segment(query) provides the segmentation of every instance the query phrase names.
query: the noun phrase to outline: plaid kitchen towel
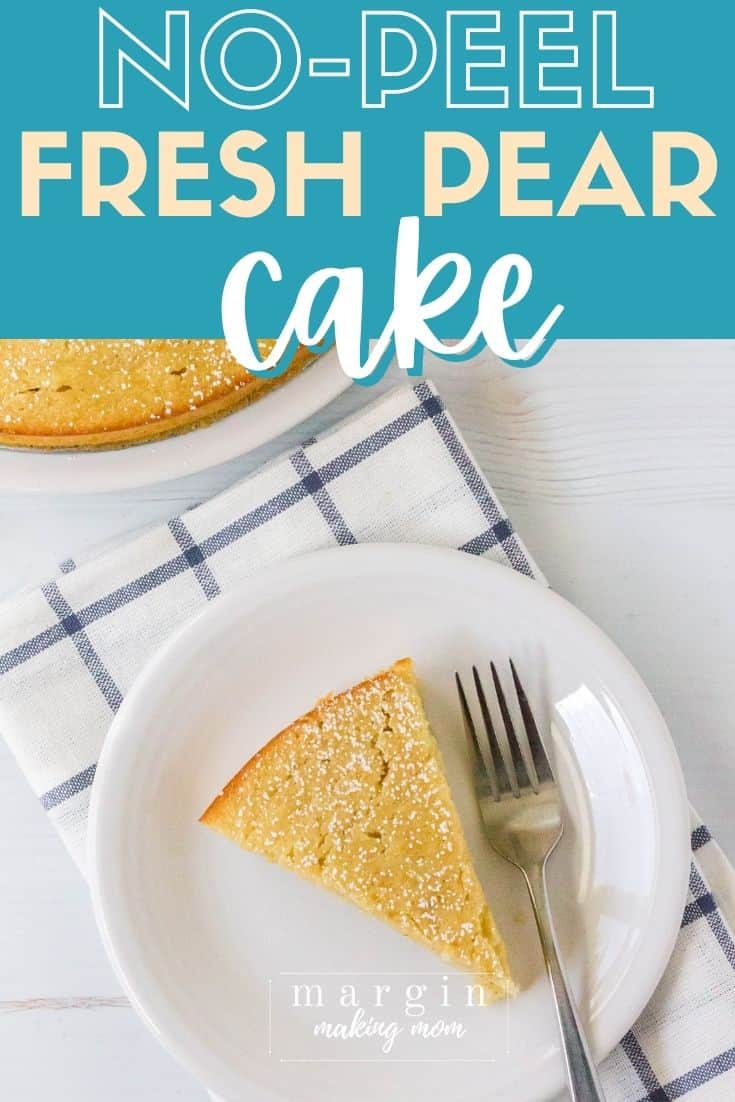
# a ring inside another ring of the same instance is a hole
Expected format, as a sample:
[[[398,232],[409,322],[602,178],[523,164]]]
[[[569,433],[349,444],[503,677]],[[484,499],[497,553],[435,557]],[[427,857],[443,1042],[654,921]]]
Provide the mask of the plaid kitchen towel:
[[[212,600],[268,563],[327,546],[363,542],[416,542],[456,548],[493,559],[527,575],[543,580],[468,450],[434,388],[424,381],[415,387],[394,390],[331,433],[272,464],[220,496],[86,564],[64,563],[60,577],[0,608],[0,728],[50,818],[83,871],[87,815],[97,759],[111,721],[138,672],[176,629]],[[664,1102],[685,1097],[693,1102],[724,1102],[735,1098],[735,944],[730,930],[735,913],[735,874],[703,825],[693,824],[690,894],[674,955],[660,987],[643,1016],[604,1065],[604,1081],[610,1102]]]

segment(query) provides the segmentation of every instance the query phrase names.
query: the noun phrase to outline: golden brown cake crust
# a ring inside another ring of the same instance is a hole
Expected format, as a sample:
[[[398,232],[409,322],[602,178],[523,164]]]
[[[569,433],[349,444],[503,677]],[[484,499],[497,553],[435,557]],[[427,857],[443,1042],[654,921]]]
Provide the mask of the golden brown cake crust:
[[[28,340],[0,339],[0,446],[45,449],[98,449],[142,443],[202,426],[256,400],[306,367],[315,357],[308,350],[300,348],[286,372],[276,380],[267,380],[246,371],[233,359],[223,340]],[[271,351],[273,341],[259,341],[261,357]]]
[[[405,659],[345,692],[323,698],[312,710],[279,733],[244,766],[203,814],[201,821],[233,841],[333,891],[444,957],[447,961],[476,973],[487,992],[496,997],[515,992],[504,949],[473,867],[469,851],[419,695],[411,660]]]

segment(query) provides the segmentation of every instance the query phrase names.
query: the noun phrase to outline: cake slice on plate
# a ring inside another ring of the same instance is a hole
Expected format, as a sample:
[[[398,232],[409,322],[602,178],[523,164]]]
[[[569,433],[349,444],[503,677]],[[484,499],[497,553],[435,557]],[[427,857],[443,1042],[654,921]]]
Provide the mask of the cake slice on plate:
[[[411,660],[405,659],[345,692],[327,697],[275,737],[244,766],[202,816],[202,821],[248,850],[254,851],[341,895],[437,953],[448,962],[474,973],[491,996],[498,997],[514,992],[503,945],[480,886],[421,701]]]

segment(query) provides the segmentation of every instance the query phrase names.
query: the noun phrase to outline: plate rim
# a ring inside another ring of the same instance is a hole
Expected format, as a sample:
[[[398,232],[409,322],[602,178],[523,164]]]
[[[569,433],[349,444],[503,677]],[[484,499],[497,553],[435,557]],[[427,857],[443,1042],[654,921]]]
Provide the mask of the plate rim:
[[[352,385],[352,380],[341,367],[335,349],[330,349],[292,379],[243,408],[235,410],[207,425],[162,439],[123,447],[85,451],[45,451],[6,447],[0,447],[0,493],[54,494],[61,493],[74,496],[123,491],[166,482],[200,473],[245,455],[286,433],[330,403]]]
[[[690,862],[690,811],[681,764],[669,729],[647,686],[620,648],[584,613],[551,588],[500,563],[447,548],[419,544],[374,543],[319,549],[262,569],[254,575],[261,583],[255,590],[250,579],[234,587],[178,628],[137,676],[111,726],[103,744],[91,797],[88,826],[88,872],[94,917],[109,960],[132,1006],[164,1048],[197,1078],[208,1091],[222,1100],[232,1096],[232,1084],[212,1081],[219,1077],[186,1051],[168,1024],[162,1025],[127,974],[131,952],[125,962],[109,926],[105,898],[110,889],[110,872],[98,859],[101,826],[104,822],[102,793],[115,775],[115,757],[124,742],[128,713],[134,713],[161,667],[166,667],[190,635],[200,635],[203,626],[214,631],[223,614],[231,619],[249,605],[268,601],[268,581],[299,567],[309,578],[309,565],[317,560],[374,559],[387,556],[405,557],[410,562],[415,556],[456,561],[461,554],[471,570],[481,563],[495,572],[503,571],[507,583],[525,588],[535,586],[541,600],[554,602],[596,635],[599,643],[623,666],[659,720],[658,749],[663,754],[673,786],[665,801],[655,801],[657,839],[666,838],[666,851],[659,847],[651,913],[643,944],[659,951],[643,956],[643,946],[636,951],[645,963],[646,982],[636,998],[621,999],[617,994],[617,1006],[605,1006],[610,1019],[595,1056],[599,1063],[610,1054],[645,1009],[666,970],[677,940],[688,891]],[[538,1098],[550,1099],[564,1087],[563,1076],[550,1069]],[[278,1090],[269,1087],[267,1101],[286,1098]],[[669,865],[668,883],[662,881],[662,854]],[[664,927],[653,916],[665,906],[667,920]],[[643,763],[649,764],[636,739]]]

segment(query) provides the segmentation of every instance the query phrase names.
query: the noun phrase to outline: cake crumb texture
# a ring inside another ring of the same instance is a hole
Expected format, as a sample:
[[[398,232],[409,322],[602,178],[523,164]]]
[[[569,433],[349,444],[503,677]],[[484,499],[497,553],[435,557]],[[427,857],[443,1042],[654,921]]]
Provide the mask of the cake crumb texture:
[[[504,948],[479,883],[417,687],[412,661],[406,659],[346,692],[322,699],[313,710],[280,733],[246,764],[204,814],[201,820],[238,844],[336,892],[442,956],[446,961],[475,973],[490,995],[497,997],[514,992]]]

